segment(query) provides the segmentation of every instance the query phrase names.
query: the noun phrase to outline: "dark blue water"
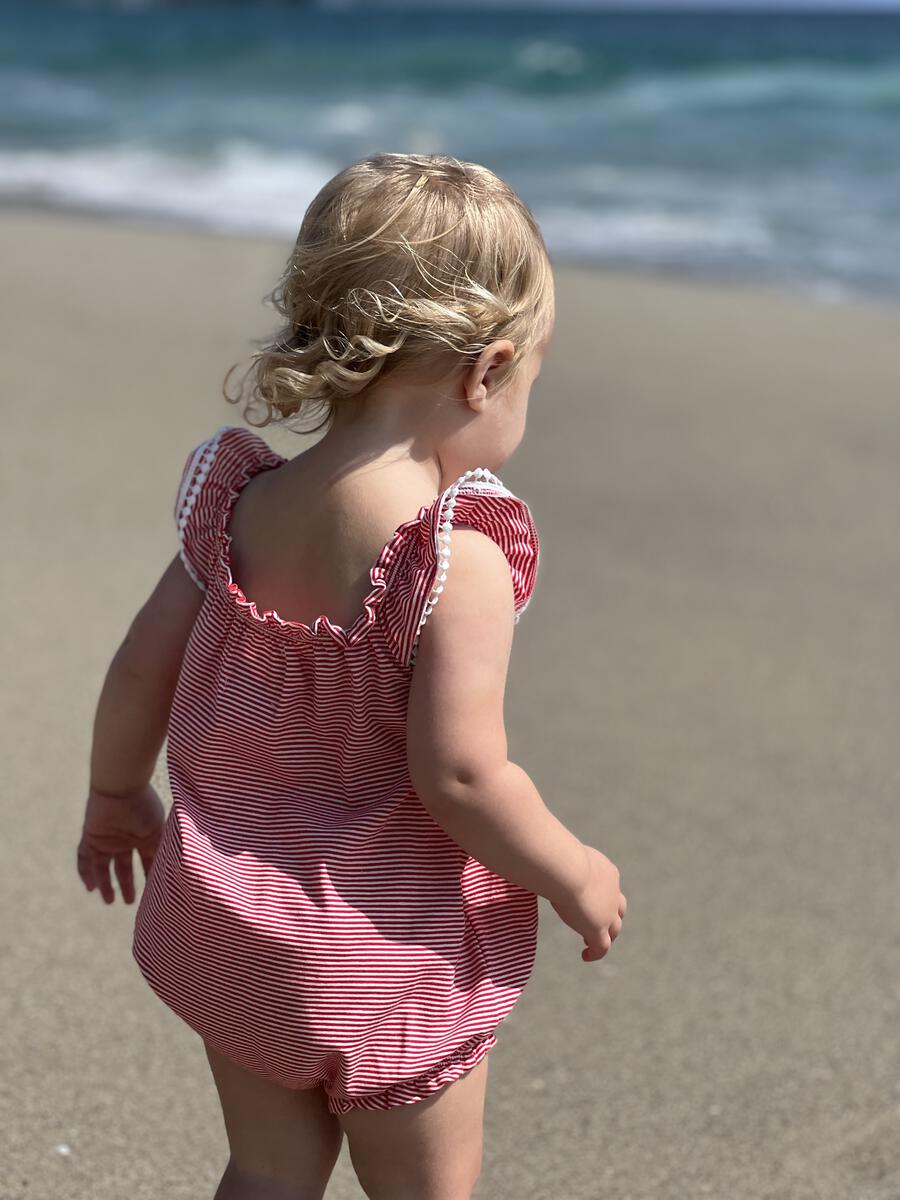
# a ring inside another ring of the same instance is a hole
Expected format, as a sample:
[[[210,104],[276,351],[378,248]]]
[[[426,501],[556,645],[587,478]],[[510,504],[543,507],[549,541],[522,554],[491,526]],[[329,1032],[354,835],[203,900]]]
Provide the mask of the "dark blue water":
[[[556,261],[579,260],[759,280],[831,294],[900,295],[900,14],[641,13],[408,9],[222,4],[112,8],[0,1],[0,198],[241,231],[293,235],[314,192],[340,167],[378,149],[441,152],[484,163],[510,182],[535,212]]]

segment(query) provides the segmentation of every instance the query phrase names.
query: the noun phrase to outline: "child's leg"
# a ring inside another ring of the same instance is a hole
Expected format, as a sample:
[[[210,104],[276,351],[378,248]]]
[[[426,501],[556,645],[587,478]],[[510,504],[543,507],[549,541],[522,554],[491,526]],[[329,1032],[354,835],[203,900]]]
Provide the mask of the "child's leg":
[[[321,1087],[303,1091],[287,1089],[247,1071],[204,1043],[222,1106],[231,1157],[214,1200],[321,1200],[340,1152],[344,1135],[338,1119],[328,1111],[326,1095]]]
[[[348,1137],[350,1155],[357,1177],[369,1200],[470,1200],[482,1168],[483,1122],[489,1055],[485,1055],[470,1071],[422,1100],[383,1110],[357,1108],[336,1115]]]

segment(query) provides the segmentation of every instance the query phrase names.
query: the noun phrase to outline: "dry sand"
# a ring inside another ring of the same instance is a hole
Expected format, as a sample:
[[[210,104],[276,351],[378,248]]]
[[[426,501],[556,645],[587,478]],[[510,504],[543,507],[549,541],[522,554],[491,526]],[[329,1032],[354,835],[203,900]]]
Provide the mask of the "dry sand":
[[[531,503],[544,543],[535,599],[518,629],[508,706],[511,753],[532,775],[555,813],[619,865],[630,907],[622,936],[602,963],[582,963],[580,941],[542,900],[538,965],[491,1058],[483,1200],[896,1200],[900,1195],[900,808],[900,633],[900,311],[871,307],[825,307],[775,294],[558,268],[558,333],[532,397],[527,438],[501,477]],[[129,954],[134,908],[86,894],[74,871],[94,706],[110,656],[176,547],[171,505],[186,450],[219,425],[242,420],[218,395],[222,375],[273,323],[259,299],[275,282],[290,243],[146,230],[85,219],[4,214],[0,223],[3,287],[5,764],[3,1027],[3,1200],[201,1200],[212,1195],[227,1154],[220,1112],[200,1042],[148,990]],[[360,1197],[345,1145],[328,1196],[332,1200]],[[271,441],[290,454],[307,443],[280,430]]]

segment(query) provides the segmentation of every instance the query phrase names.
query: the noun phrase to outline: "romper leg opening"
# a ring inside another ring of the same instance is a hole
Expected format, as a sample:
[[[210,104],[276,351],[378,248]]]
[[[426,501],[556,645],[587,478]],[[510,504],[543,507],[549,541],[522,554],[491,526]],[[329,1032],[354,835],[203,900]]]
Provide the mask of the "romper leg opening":
[[[329,1111],[337,1115],[359,1110],[380,1111],[420,1102],[448,1084],[456,1081],[478,1064],[497,1043],[495,1032],[476,1034],[438,1063],[412,1079],[400,1081],[379,1092],[350,1097],[329,1096]]]

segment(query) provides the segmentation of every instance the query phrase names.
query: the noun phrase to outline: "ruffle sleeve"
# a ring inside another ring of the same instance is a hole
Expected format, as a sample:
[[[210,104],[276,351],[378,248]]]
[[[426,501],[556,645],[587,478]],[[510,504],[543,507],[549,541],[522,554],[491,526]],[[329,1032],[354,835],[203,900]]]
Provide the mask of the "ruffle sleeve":
[[[490,472],[481,468],[463,475],[411,524],[403,529],[404,545],[398,548],[397,561],[391,573],[382,608],[382,621],[394,652],[404,666],[413,666],[420,631],[440,597],[452,562],[452,530],[462,527],[475,528],[491,538],[503,551],[509,565],[513,587],[515,623],[530,603],[535,586],[540,554],[539,537],[530,507]]]
[[[188,573],[200,589],[205,591],[214,572],[219,551],[223,516],[233,492],[256,470],[283,462],[283,458],[275,453],[259,435],[240,427],[223,426],[191,451],[185,461],[174,506],[174,514],[179,542],[179,554]]]

